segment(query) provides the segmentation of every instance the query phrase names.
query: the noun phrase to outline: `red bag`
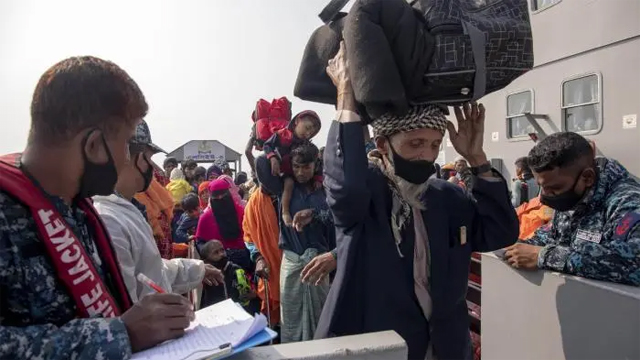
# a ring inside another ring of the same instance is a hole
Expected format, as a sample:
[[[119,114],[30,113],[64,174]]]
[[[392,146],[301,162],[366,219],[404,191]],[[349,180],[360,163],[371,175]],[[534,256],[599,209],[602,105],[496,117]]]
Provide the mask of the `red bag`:
[[[261,98],[257,103],[256,108],[252,115],[252,120],[255,122],[254,131],[255,146],[257,150],[262,150],[263,143],[266,141],[277,131],[286,127],[291,120],[291,103],[285,96],[278,99],[274,99],[271,103]]]

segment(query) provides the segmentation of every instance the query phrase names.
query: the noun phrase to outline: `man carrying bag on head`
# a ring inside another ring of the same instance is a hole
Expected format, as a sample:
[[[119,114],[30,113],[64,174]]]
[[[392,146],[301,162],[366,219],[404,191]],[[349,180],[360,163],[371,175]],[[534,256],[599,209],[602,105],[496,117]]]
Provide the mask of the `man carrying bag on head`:
[[[482,146],[484,118],[484,106],[468,105],[456,111],[458,130],[446,119],[441,107],[428,105],[414,106],[406,116],[385,115],[372,122],[377,150],[366,155],[363,126],[357,113],[342,44],[335,59],[331,60],[327,71],[338,89],[338,113],[330,130],[324,158],[327,199],[334,217],[338,247],[337,273],[317,328],[316,338],[347,335],[395,329],[408,344],[410,359],[472,359],[466,294],[471,253],[496,250],[514,243],[518,235],[518,224],[508,193],[506,182],[489,164]],[[456,150],[468,160],[475,178],[471,189],[466,192],[454,185],[433,177],[435,161],[446,129]],[[382,283],[386,291],[379,291]]]

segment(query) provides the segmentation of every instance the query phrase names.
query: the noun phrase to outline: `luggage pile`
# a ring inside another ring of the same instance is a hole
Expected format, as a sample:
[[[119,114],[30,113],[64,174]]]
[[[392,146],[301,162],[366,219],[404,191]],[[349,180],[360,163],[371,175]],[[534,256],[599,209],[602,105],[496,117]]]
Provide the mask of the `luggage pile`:
[[[332,0],[320,15],[325,24],[313,33],[305,49],[294,92],[301,99],[331,104],[336,103],[336,90],[325,71],[327,63],[338,51],[340,41],[344,40],[350,65],[349,69],[355,95],[365,119],[378,117],[386,113],[405,114],[411,104],[435,103],[453,105],[477,100],[485,95],[503,88],[533,67],[533,42],[527,0],[416,0],[409,2],[402,0],[357,0],[348,14],[340,12],[348,0]]]

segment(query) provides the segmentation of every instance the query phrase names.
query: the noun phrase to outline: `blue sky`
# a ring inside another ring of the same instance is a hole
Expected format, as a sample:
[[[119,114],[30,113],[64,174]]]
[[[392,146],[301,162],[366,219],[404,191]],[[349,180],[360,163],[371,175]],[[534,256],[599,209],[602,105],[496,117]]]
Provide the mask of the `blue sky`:
[[[242,153],[251,127],[250,115],[257,99],[287,96],[293,101],[293,113],[307,109],[317,110],[323,120],[323,128],[314,142],[323,146],[334,110],[331,106],[304,102],[293,97],[293,88],[304,48],[309,36],[321,23],[317,15],[329,0],[187,0],[181,1],[159,0],[118,0],[109,2],[70,0],[41,1],[31,0],[2,0],[0,7],[0,153],[19,151],[25,146],[29,124],[29,107],[33,90],[39,77],[49,66],[62,59],[77,55],[92,55],[113,61],[129,72],[145,94],[151,109],[147,118],[155,142],[169,151],[191,139],[216,139]]]

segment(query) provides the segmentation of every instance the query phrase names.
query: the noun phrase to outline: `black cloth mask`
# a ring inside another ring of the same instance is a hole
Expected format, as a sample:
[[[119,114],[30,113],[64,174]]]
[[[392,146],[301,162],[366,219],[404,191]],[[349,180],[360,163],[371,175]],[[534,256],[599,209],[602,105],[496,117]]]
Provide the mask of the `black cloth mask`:
[[[140,173],[142,177],[144,182],[143,189],[139,190],[139,192],[143,192],[147,190],[149,187],[153,178],[153,170],[152,166],[148,160],[145,158],[141,152],[138,156],[142,156],[147,164],[148,166],[146,171],[142,171],[138,165],[138,163],[136,160],[135,165],[137,169]]]
[[[212,209],[213,214],[223,240],[233,240],[238,239],[241,235],[238,216],[235,203],[228,190],[227,190],[224,196],[218,199],[212,197],[210,200],[210,204]]]
[[[428,180],[435,172],[434,162],[426,160],[407,160],[397,154],[391,143],[390,139],[387,139],[393,156],[393,165],[395,170],[395,174],[405,180],[413,184],[422,184]]]
[[[583,197],[585,193],[580,194],[575,191],[575,188],[578,182],[582,175],[581,172],[577,177],[573,184],[571,188],[564,192],[553,196],[540,194],[540,199],[541,203],[552,208],[552,209],[563,212],[568,211],[574,208]]]
[[[211,265],[212,265],[218,269],[224,271],[225,269],[226,264],[227,266],[228,260],[226,256],[224,257],[217,261],[210,261]]]
[[[96,195],[108,196],[113,193],[118,177],[117,171],[109,148],[103,133],[101,136],[102,142],[108,157],[107,163],[101,164],[95,164],[88,159],[85,149],[89,137],[96,129],[87,134],[82,143],[82,151],[84,166],[84,171],[80,180],[80,187],[78,197],[83,198],[89,198]]]

